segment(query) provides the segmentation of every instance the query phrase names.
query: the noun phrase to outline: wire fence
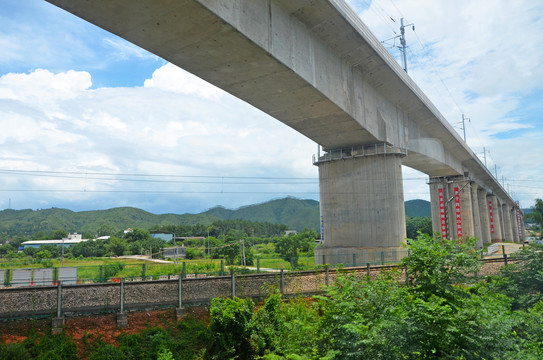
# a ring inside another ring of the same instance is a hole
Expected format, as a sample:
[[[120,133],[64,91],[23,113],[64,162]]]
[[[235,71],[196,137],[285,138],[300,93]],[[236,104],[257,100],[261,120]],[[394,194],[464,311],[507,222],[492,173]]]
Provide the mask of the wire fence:
[[[43,286],[56,285],[60,280],[65,284],[83,284],[119,282],[123,279],[127,282],[222,276],[233,273],[238,275],[271,272],[278,272],[282,270],[316,270],[324,268],[333,268],[399,264],[402,259],[409,255],[409,250],[405,249],[346,253],[335,254],[304,256],[287,259],[276,256],[259,256],[248,263],[244,266],[227,264],[224,259],[190,260],[185,261],[161,262],[130,263],[128,259],[106,259],[102,264],[88,265],[77,265],[77,261],[72,261],[69,266],[62,266],[43,268],[41,263],[37,262],[7,263],[0,263],[0,287]],[[481,259],[488,258],[498,258],[509,255],[514,251],[501,244],[494,244],[487,248],[479,250]]]

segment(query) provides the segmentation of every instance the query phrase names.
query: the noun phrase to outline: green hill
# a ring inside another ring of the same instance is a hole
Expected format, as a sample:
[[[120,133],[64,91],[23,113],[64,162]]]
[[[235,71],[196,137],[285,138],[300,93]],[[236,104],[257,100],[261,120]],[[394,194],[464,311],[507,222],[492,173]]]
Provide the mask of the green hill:
[[[410,200],[405,202],[405,207],[406,217],[431,217],[431,206],[429,201],[417,199],[415,200]]]
[[[279,223],[287,225],[291,229],[302,231],[305,227],[319,229],[319,218],[320,214],[319,207],[319,202],[312,200],[303,200],[292,198],[286,198],[269,201],[264,203],[242,207],[236,210],[229,210],[222,207],[218,207],[211,209],[204,213],[210,215],[217,217],[223,220],[240,219],[253,221]]]
[[[240,219],[253,221],[285,224],[291,229],[300,231],[307,227],[319,230],[319,203],[314,200],[302,200],[289,197],[270,201],[264,203],[246,206],[233,210],[222,207],[216,207],[198,214],[168,214],[156,215],[137,208],[123,207],[104,210],[75,212],[65,209],[55,208],[40,210],[6,210],[0,211],[0,233],[5,233],[9,236],[24,235],[32,237],[39,233],[49,234],[56,230],[62,230],[82,233],[89,232],[96,235],[105,230],[119,231],[128,228],[149,228],[155,225],[193,225],[199,223],[207,226],[218,220],[225,220]],[[430,216],[430,202],[422,200],[412,200],[405,203],[407,217],[421,217]]]

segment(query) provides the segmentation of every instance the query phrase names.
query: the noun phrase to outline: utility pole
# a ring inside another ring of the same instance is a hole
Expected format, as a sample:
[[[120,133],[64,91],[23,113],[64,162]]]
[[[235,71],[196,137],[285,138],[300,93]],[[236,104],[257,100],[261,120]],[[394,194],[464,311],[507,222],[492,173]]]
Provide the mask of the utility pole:
[[[405,37],[405,27],[410,26],[412,26],[413,32],[415,28],[414,24],[410,24],[404,25],[404,18],[401,18],[401,22],[400,31],[401,32],[400,39],[401,46],[400,49],[402,51],[403,59],[403,66],[404,70],[406,73],[408,72],[407,67],[406,49],[407,47]]]
[[[466,131],[465,120],[471,121],[470,118],[465,118],[464,114],[462,114],[462,128],[463,132],[464,142],[468,142],[466,140]]]
[[[484,155],[484,162],[486,168],[487,166],[486,153],[486,149],[487,148],[483,147]]]

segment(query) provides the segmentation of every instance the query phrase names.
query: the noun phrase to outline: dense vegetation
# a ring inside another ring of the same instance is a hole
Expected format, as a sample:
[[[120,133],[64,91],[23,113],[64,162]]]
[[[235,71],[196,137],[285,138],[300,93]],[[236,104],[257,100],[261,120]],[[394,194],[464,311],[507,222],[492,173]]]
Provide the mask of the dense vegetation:
[[[0,240],[17,236],[23,236],[28,239],[46,239],[47,235],[59,229],[69,232],[88,233],[92,238],[104,235],[113,235],[128,228],[136,228],[149,229],[172,225],[181,226],[200,226],[205,229],[217,221],[241,219],[252,222],[278,224],[284,224],[288,229],[300,231],[307,228],[319,231],[320,227],[319,202],[312,200],[302,200],[291,198],[285,198],[231,210],[220,207],[214,208],[199,214],[185,214],[181,215],[171,214],[155,215],[140,209],[125,207],[106,210],[75,212],[64,209],[54,208],[34,211],[29,209],[25,210],[15,210],[9,209],[0,211]],[[430,207],[429,202],[421,200],[412,200],[405,203],[406,217],[430,217]],[[208,235],[206,231],[199,231],[200,236]],[[255,228],[256,235],[261,237],[261,232]]]
[[[249,299],[214,299],[211,305],[209,322],[190,317],[165,329],[153,328],[134,335],[120,335],[117,347],[97,341],[83,350],[89,359],[265,359],[269,360],[290,359],[543,359],[543,248],[534,244],[518,253],[518,262],[506,266],[499,275],[486,278],[475,277],[479,266],[473,238],[462,244],[421,235],[410,245],[411,255],[401,263],[408,269],[408,286],[399,285],[406,278],[397,271],[384,272],[374,281],[345,273],[323,295],[308,299],[297,298],[284,302],[278,293],[272,293],[262,306],[257,306]],[[20,344],[1,345],[0,359],[77,359],[77,352],[73,340],[63,336],[32,337]]]

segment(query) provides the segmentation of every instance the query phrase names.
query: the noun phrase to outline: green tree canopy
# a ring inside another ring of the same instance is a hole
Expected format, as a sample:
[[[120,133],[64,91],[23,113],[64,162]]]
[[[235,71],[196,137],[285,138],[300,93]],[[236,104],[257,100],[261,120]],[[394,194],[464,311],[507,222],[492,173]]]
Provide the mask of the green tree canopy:
[[[307,252],[311,250],[315,247],[315,240],[319,238],[319,234],[315,230],[306,228],[304,231],[298,234],[294,235],[283,236],[279,238],[275,245],[275,251],[285,260],[290,262],[292,268],[294,269],[298,267],[298,263],[300,252]]]

